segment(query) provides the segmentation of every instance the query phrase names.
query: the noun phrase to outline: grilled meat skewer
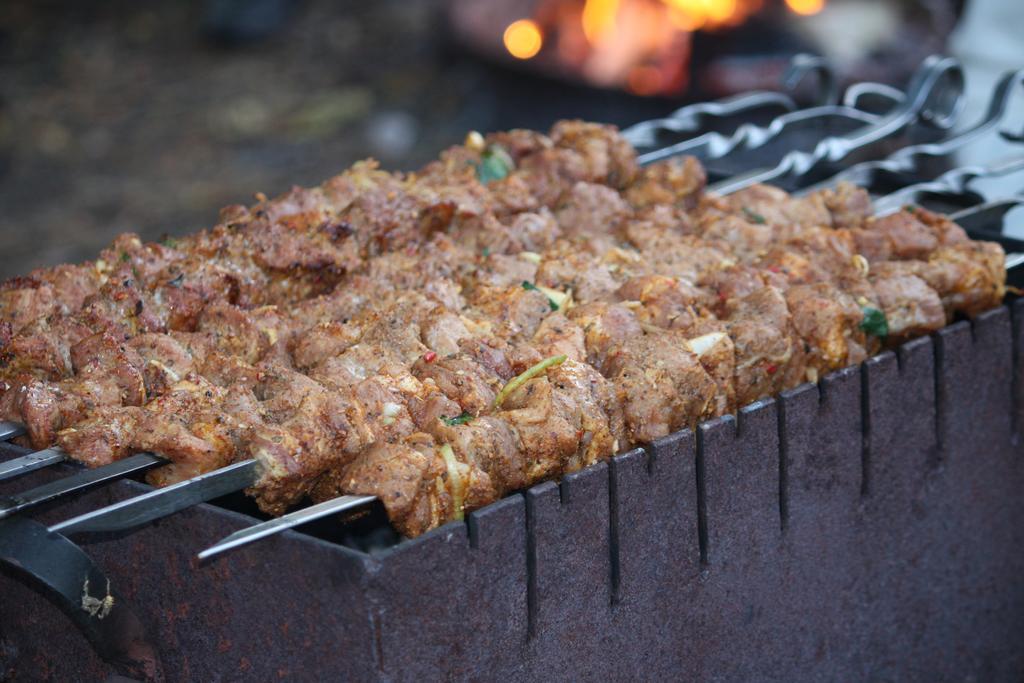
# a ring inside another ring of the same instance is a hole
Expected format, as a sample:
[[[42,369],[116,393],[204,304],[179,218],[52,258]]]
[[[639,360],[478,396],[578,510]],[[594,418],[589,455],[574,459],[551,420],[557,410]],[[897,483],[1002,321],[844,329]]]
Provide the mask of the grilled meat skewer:
[[[884,345],[939,328],[957,314],[974,315],[1001,300],[1005,275],[999,247],[971,241],[949,220],[918,208],[875,219],[867,193],[846,184],[796,199],[777,189],[756,185],[724,198],[703,194],[704,172],[693,159],[671,160],[638,170],[631,150],[607,128],[565,121],[547,136],[520,130],[467,141],[415,175],[391,175],[365,163],[313,190],[297,190],[249,209],[231,208],[216,229],[171,245],[147,245],[122,237],[95,265],[44,270],[0,292],[7,327],[0,417],[22,420],[39,448],[57,442],[73,456],[94,465],[150,449],[173,461],[149,476],[164,485],[253,456],[264,474],[252,491],[265,510],[279,514],[306,495],[320,501],[346,492],[379,495],[399,531],[413,536],[516,489],[578,469],[622,450],[864,359]]]

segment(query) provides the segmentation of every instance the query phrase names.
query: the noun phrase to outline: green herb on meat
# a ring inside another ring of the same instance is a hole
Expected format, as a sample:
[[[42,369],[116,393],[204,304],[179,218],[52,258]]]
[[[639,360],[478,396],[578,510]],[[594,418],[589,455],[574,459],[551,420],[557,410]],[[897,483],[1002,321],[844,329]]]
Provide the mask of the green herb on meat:
[[[442,416],[440,419],[448,426],[453,426],[466,424],[473,419],[473,415],[467,412],[463,412],[463,413],[455,417]]]
[[[558,299],[560,298],[564,301],[565,295],[545,287],[541,287],[527,281],[523,281],[521,285],[525,290],[532,291],[537,291],[543,294],[547,297],[549,304],[550,311],[558,311],[561,303]]]
[[[766,220],[764,216],[752,210],[747,207],[742,207],[742,211],[750,221],[756,224],[765,224]]]
[[[867,334],[881,338],[887,337],[889,332],[888,322],[883,311],[873,307],[867,306],[862,309],[863,317],[859,327]]]
[[[477,176],[481,183],[487,184],[492,181],[504,179],[514,167],[514,163],[511,157],[505,149],[499,145],[491,145],[481,153],[481,160],[476,166]]]

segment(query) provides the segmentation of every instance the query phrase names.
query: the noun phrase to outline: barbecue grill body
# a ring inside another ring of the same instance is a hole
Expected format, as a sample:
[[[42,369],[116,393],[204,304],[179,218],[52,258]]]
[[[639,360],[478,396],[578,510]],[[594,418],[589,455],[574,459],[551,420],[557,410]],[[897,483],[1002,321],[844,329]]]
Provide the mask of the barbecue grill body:
[[[200,566],[194,553],[252,520],[214,506],[200,505],[132,533],[83,546],[142,621],[167,680],[786,680],[1020,680],[1024,671],[1024,459],[1019,443],[1024,399],[1024,304],[1018,302],[911,342],[849,369],[724,417],[567,477],[560,484],[545,483],[383,553],[368,555],[292,531]],[[14,680],[105,680],[116,668],[101,660],[58,610],[13,577],[0,575],[0,671]],[[48,522],[135,494],[141,485],[125,481],[39,515]],[[56,475],[41,472],[0,489],[5,494]]]

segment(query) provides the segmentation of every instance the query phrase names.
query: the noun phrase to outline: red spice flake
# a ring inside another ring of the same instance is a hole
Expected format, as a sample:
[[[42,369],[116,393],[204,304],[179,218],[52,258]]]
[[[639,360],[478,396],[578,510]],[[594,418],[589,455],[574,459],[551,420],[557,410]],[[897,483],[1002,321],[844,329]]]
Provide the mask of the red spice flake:
[[[775,372],[779,369],[778,368],[775,364],[768,364],[766,367],[766,372],[771,375],[777,373]]]
[[[768,267],[768,270],[774,273],[780,273],[781,271],[780,267],[776,265],[772,265]]]
[[[720,291],[718,294],[718,298],[720,302],[725,302],[728,300],[728,296],[725,291]]]
[[[427,351],[423,356],[423,360],[428,363],[432,363],[436,360],[437,356],[436,352],[432,351]]]

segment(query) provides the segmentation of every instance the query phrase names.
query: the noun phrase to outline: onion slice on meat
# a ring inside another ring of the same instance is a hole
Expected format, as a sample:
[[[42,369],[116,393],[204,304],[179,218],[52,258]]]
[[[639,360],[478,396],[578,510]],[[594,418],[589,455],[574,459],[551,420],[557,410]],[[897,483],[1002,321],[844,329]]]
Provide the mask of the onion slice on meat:
[[[464,519],[464,513],[463,508],[464,504],[465,484],[461,473],[459,470],[459,463],[450,444],[445,444],[440,447],[440,452],[445,462],[450,483],[454,510],[454,519],[460,520]]]

